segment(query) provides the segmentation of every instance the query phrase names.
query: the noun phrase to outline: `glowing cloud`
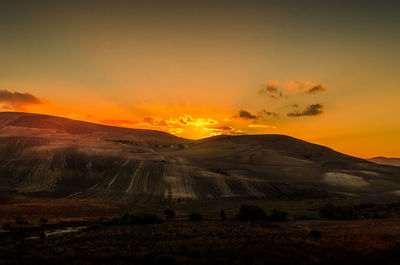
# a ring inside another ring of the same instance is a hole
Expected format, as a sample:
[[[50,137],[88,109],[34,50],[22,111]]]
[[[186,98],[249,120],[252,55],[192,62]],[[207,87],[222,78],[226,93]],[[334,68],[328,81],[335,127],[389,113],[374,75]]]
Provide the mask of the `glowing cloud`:
[[[0,103],[3,103],[2,109],[15,110],[25,110],[26,106],[38,104],[44,104],[45,100],[39,98],[29,93],[12,92],[7,90],[0,90]]]
[[[314,116],[319,115],[324,113],[322,109],[323,109],[323,105],[320,103],[316,103],[318,104],[313,104],[308,106],[306,109],[301,112],[292,112],[287,114],[287,116],[292,117],[310,116]]]

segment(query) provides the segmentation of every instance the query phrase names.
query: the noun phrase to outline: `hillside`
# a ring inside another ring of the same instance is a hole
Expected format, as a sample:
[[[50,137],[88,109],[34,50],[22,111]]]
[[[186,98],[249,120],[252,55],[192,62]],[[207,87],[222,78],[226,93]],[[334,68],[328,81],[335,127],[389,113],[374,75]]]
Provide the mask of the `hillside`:
[[[395,158],[377,157],[373,157],[375,158],[366,159],[369,161],[376,163],[376,164],[389,165],[400,167],[400,158]]]
[[[196,141],[192,141],[174,136],[163,132],[112,127],[51,116],[22,113],[0,113],[0,188],[3,194],[23,194],[27,196],[75,199],[98,199],[125,202],[163,202],[249,199],[294,200],[333,198],[396,198],[400,192],[400,168],[374,164],[365,160],[345,155],[328,148],[283,135],[218,136]]]

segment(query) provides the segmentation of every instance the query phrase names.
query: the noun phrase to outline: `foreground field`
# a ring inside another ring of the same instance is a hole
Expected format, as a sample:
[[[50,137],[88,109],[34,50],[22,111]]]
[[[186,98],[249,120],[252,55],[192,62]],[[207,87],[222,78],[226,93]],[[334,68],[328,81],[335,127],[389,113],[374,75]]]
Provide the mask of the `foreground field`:
[[[400,264],[400,219],[388,219],[386,220],[339,221],[323,221],[319,220],[275,223],[262,222],[216,221],[191,222],[182,220],[166,221],[162,224],[148,225],[133,225],[107,224],[103,221],[48,224],[37,227],[21,228],[0,234],[0,264]],[[320,231],[322,236],[309,236],[312,230]]]

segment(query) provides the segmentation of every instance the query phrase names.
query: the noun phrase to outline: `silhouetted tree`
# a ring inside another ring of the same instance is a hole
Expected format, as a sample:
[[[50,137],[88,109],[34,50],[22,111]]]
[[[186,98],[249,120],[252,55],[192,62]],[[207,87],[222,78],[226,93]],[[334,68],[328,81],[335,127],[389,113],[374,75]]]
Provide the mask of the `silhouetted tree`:
[[[288,213],[280,210],[280,209],[275,208],[271,210],[271,215],[268,219],[271,221],[287,221],[288,219]]]
[[[167,219],[171,219],[175,217],[175,213],[172,209],[168,209],[164,211],[164,213]]]
[[[322,233],[320,231],[316,230],[311,230],[309,234],[310,237],[315,238],[320,238],[322,237]]]
[[[227,217],[224,210],[221,210],[220,212],[220,216],[222,220],[227,220]]]
[[[332,203],[327,203],[320,209],[319,213],[321,217],[328,219],[333,220],[338,218],[338,214],[337,209]]]
[[[268,216],[264,209],[256,205],[247,205],[243,204],[243,206],[242,204],[238,213],[235,217],[236,220],[247,221],[255,221],[257,220],[262,221],[266,221],[268,220]]]
[[[127,213],[126,212],[120,220],[120,223],[125,224],[158,224],[162,223],[163,220],[155,214],[144,211],[140,211],[142,212]]]
[[[194,222],[201,221],[203,220],[203,216],[199,213],[191,213],[188,218],[189,221]]]

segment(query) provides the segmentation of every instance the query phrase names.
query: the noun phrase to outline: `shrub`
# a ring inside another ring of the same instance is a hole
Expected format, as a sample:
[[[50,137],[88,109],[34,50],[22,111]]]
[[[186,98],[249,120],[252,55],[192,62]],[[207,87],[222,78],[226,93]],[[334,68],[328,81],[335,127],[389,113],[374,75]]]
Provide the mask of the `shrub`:
[[[288,219],[288,213],[279,209],[275,208],[271,210],[271,215],[268,215],[265,211],[265,210],[260,207],[256,205],[243,205],[242,204],[238,213],[235,217],[236,220],[247,221],[269,221],[273,222],[282,221],[287,221]]]
[[[243,206],[242,204],[238,213],[235,217],[236,220],[247,221],[255,221],[257,220],[264,221],[268,220],[268,216],[266,212],[260,207],[256,205],[247,205],[243,204]]]
[[[6,230],[11,230],[12,229],[12,225],[10,223],[6,223],[3,225],[3,229]]]
[[[103,221],[103,225],[106,226],[118,225],[120,223],[120,219],[116,218],[113,218],[113,219],[105,221],[104,223]]]
[[[275,208],[271,210],[271,215],[268,219],[270,220],[268,221],[287,221],[288,219],[288,213],[280,210],[280,209]]]
[[[354,206],[350,205],[345,206],[337,207],[330,203],[328,203],[321,208],[319,212],[320,216],[327,219],[332,220],[349,220],[356,219],[358,218],[357,213],[357,212]]]
[[[15,218],[15,224],[29,224],[24,217],[19,216]]]
[[[322,237],[322,233],[320,231],[316,230],[311,230],[309,234],[309,237],[316,238],[320,238]]]
[[[220,212],[220,216],[222,220],[227,220],[227,217],[224,210],[221,210]]]
[[[164,211],[164,213],[167,219],[171,219],[175,217],[175,213],[172,209],[168,209]]]
[[[297,220],[301,221],[302,220],[315,220],[316,218],[311,216],[305,215],[301,215],[297,217]]]
[[[144,211],[140,211],[142,212],[127,213],[126,212],[120,220],[120,223],[125,224],[158,224],[162,223],[162,219],[160,218],[155,214]]]
[[[91,224],[86,228],[89,230],[93,231],[101,229],[102,226],[99,224]]]
[[[331,203],[328,203],[322,207],[319,212],[320,216],[327,219],[332,220],[337,219],[338,217],[338,212],[336,207]]]
[[[199,213],[191,213],[188,218],[189,221],[194,222],[201,221],[203,220],[203,216]]]

